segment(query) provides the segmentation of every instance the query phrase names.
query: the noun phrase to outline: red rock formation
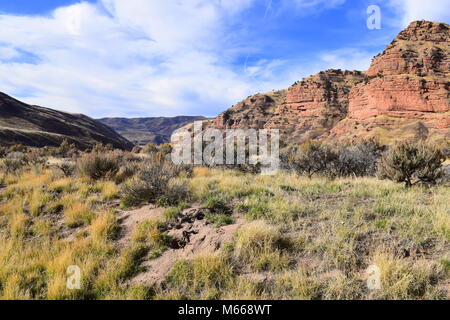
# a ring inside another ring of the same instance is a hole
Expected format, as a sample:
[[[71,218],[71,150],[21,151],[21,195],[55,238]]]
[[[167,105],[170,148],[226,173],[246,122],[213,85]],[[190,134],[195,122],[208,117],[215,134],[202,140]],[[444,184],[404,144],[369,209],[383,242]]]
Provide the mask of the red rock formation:
[[[386,48],[383,53],[374,58],[371,66],[367,72],[368,76],[385,75],[393,75],[406,74],[423,76],[440,75],[448,75],[450,71],[450,59],[449,52],[450,48],[449,29],[448,25],[441,23],[436,23],[425,21],[417,21],[410,24],[408,28],[401,32]]]
[[[249,97],[218,116],[214,121],[214,127],[222,129],[231,128],[262,128],[271,118],[276,108],[284,102],[287,90],[281,90],[279,91],[274,91],[263,94],[258,94]]]
[[[367,73],[372,79],[366,83],[357,85],[351,90],[349,97],[349,109],[346,121],[337,125],[331,132],[332,137],[341,136],[354,138],[355,132],[349,132],[343,128],[353,127],[356,123],[366,130],[359,130],[357,136],[367,136],[368,132],[374,131],[377,127],[391,130],[411,129],[414,123],[420,122],[426,128],[429,135],[438,134],[448,139],[450,123],[450,84],[449,80],[450,64],[450,31],[448,25],[423,21],[418,21],[413,23],[396,38],[386,49],[382,54],[374,58],[371,66]],[[403,137],[410,137],[413,133],[409,130]]]
[[[356,84],[364,81],[368,78],[362,72],[356,71],[327,70],[298,82],[289,88],[286,98],[284,103],[280,105],[277,111],[264,127],[270,128],[279,128],[286,137],[298,141],[312,138],[316,138],[328,132],[334,125],[347,116],[348,105],[349,101],[348,96],[351,88]]]
[[[450,138],[450,25],[425,21],[416,21],[398,35],[384,51],[373,59],[370,69],[366,72],[333,70],[327,70],[298,82],[285,91],[277,91],[275,100],[272,93],[252,96],[219,116],[214,123],[217,128],[279,128],[287,141],[299,142],[309,138],[352,140],[378,137],[383,142],[412,137]]]
[[[449,87],[449,83],[440,79],[428,80],[421,78],[411,78],[407,76],[384,76],[386,77],[373,79],[366,84],[355,86],[351,91],[349,98],[349,112],[348,117],[356,119],[365,119],[377,114],[391,114],[402,115],[422,113],[444,113],[450,111]]]

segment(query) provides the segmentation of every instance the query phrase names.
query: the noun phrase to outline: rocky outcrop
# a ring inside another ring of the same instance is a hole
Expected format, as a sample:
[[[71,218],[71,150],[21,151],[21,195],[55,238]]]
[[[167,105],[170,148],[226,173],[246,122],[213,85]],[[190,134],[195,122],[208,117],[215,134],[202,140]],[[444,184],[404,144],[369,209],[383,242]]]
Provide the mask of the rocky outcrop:
[[[360,85],[353,88],[349,97],[349,117],[357,119],[364,119],[377,114],[385,114],[400,115],[408,117],[408,114],[416,114],[419,112],[427,114],[432,113],[444,113],[450,110],[449,89],[449,83],[441,79],[411,78],[407,76],[384,76],[386,77],[373,79],[366,84]]]
[[[386,48],[383,53],[375,57],[372,62],[371,66],[367,72],[368,76],[387,75],[398,75],[405,74],[421,76],[444,76],[449,74],[450,70],[450,58],[449,54],[450,46],[450,42],[449,38],[450,34],[449,25],[442,23],[437,23],[426,21],[417,21],[412,23],[393,40]]]
[[[426,137],[437,139],[449,139],[450,129],[450,30],[447,24],[422,21],[416,21],[398,35],[396,39],[388,46],[382,54],[374,58],[371,66],[367,73],[370,79],[367,83],[360,84],[353,87],[349,95],[349,104],[348,115],[344,122],[338,124],[331,132],[330,137],[335,138],[349,138],[353,140],[358,138],[377,137],[386,142],[404,138],[424,137],[424,127],[426,131]]]
[[[243,101],[237,104],[218,116],[214,121],[213,126],[220,129],[233,128],[262,128],[274,115],[278,111],[278,107],[283,104],[286,98],[287,90],[280,90],[278,91],[274,91],[262,94],[258,94],[249,97]]]
[[[357,84],[367,80],[367,76],[363,72],[355,71],[327,70],[296,83],[288,89],[285,101],[279,107],[277,111],[264,127],[269,128],[280,128],[282,133],[286,138],[298,140],[317,138],[326,133],[340,121],[347,116],[349,100],[349,94],[352,87]]]
[[[384,51],[373,59],[370,69],[366,72],[333,70],[327,70],[298,82],[292,86],[276,101],[266,94],[260,94],[249,98],[219,116],[215,122],[217,128],[238,127],[269,128],[279,128],[287,141],[300,142],[307,139],[340,140],[352,140],[376,137],[382,142],[389,143],[398,139],[419,137],[437,139],[450,139],[450,28],[448,24],[425,21],[416,21],[398,35]]]
[[[328,131],[338,122],[346,117],[348,108],[348,96],[351,88],[356,84],[368,80],[364,73],[357,71],[327,70],[298,82],[292,85],[289,89],[254,95],[249,97],[218,116],[214,122],[214,126],[221,129],[230,128],[254,128],[279,129],[284,139],[304,139],[317,137]]]

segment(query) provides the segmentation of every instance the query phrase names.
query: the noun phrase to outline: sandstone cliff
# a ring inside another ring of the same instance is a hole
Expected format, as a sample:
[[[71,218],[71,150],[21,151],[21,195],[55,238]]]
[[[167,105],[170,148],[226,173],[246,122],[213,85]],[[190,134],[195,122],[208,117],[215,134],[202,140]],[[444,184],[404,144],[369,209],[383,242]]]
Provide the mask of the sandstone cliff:
[[[340,140],[357,140],[375,137],[384,143],[407,138],[429,138],[435,140],[450,139],[450,26],[443,23],[424,21],[417,21],[412,23],[393,40],[384,51],[373,59],[370,69],[366,72],[354,71],[327,70],[296,83],[288,89],[250,97],[220,115],[215,121],[216,128],[248,128],[279,128],[286,142],[300,142],[307,139]]]

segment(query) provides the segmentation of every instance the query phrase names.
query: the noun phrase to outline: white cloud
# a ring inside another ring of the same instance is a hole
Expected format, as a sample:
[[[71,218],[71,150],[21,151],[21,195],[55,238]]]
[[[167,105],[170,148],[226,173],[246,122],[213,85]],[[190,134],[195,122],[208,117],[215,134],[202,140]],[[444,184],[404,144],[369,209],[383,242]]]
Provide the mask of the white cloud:
[[[320,6],[323,6],[329,8],[333,8],[338,6],[341,5],[347,1],[345,0],[294,0],[294,1],[299,7],[308,8]]]
[[[401,17],[400,21],[401,21],[403,27],[407,26],[410,22],[417,20],[427,20],[443,22],[450,22],[450,10],[448,10],[450,4],[450,0],[426,0],[428,1],[420,0],[389,0],[390,5]]]
[[[303,77],[337,63],[343,66],[360,66],[361,55],[357,52],[345,52],[345,58],[337,52],[322,56],[318,63],[305,65],[291,61],[260,59],[239,68],[230,61],[247,53],[249,49],[245,39],[238,39],[231,33],[233,22],[239,21],[241,14],[257,0],[102,0],[95,4],[84,2],[56,9],[50,16],[20,16],[4,14],[0,16],[0,90],[13,95],[29,103],[97,116],[132,116],[194,114],[215,115],[253,92],[282,88]],[[301,5],[326,5],[323,0],[297,1]],[[330,3],[335,6],[343,0],[335,0]]]
[[[337,69],[348,70],[358,70],[362,71],[367,70],[370,66],[371,60],[375,54],[375,53],[353,48],[345,48],[323,53],[320,56],[321,60],[331,66],[331,68]]]
[[[271,0],[267,0],[269,4],[268,8],[276,12],[293,12],[300,16],[306,16],[312,14],[318,13],[328,9],[333,9],[338,7],[345,3],[348,0]],[[268,12],[265,13],[268,15]]]
[[[8,60],[16,58],[20,56],[20,53],[14,48],[10,47],[6,46],[8,47],[0,47],[0,60]]]
[[[7,45],[0,47],[0,90],[16,95],[31,103],[94,115],[174,114],[191,112],[208,113],[208,108],[227,105],[245,95],[251,86],[235,72],[222,63],[223,48],[226,44],[222,42],[226,32],[225,20],[233,17],[250,5],[253,0],[237,1],[220,1],[198,0],[176,1],[120,0],[103,0],[97,4],[82,3],[56,9],[50,17],[0,15],[0,42]],[[7,61],[18,56],[17,47],[40,58],[36,64]]]

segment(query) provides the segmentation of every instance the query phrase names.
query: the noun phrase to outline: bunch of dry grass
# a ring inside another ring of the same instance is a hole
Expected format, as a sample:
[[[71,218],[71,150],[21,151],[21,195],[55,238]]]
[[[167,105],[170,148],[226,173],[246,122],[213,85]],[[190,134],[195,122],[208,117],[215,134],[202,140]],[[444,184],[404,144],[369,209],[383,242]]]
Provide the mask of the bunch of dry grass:
[[[79,160],[77,164],[79,174],[84,177],[88,177],[92,180],[111,179],[115,177],[119,170],[121,161],[120,156],[116,153],[111,152],[109,153],[105,153],[91,152],[93,153],[84,154]]]

